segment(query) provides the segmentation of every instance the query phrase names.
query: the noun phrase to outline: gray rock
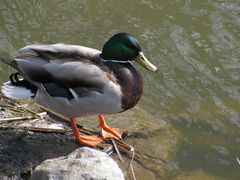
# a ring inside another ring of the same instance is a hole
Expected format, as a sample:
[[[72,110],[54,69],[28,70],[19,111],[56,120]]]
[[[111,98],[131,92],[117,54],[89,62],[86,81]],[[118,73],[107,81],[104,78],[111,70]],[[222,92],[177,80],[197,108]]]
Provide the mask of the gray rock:
[[[38,166],[35,169],[32,176],[31,175],[31,180],[123,180],[124,176],[121,170],[113,159],[111,158],[105,153],[91,148],[83,147],[76,150],[69,154],[69,155],[53,159],[46,160]]]

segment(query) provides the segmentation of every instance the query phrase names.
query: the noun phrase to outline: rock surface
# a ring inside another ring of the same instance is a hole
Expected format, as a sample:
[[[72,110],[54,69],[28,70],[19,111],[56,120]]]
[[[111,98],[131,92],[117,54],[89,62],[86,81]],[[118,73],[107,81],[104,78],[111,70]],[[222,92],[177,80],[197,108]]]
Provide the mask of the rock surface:
[[[45,160],[45,161],[35,168],[33,175],[31,176],[31,180],[55,180],[59,179],[64,180],[104,180],[123,180],[124,176],[121,170],[113,159],[109,157],[106,153],[87,147],[82,147],[84,148],[79,148],[74,151],[68,155],[57,158]]]

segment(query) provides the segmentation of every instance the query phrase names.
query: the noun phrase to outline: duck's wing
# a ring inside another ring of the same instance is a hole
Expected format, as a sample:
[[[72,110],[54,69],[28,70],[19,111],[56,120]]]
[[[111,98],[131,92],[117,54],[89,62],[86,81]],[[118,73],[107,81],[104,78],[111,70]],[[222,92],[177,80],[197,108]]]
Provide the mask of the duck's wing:
[[[58,44],[35,44],[27,46],[26,46],[20,50],[21,55],[18,57],[22,57],[30,55],[31,56],[36,55],[41,56],[49,60],[62,59],[63,61],[65,60],[67,61],[69,57],[73,57],[77,56],[83,60],[94,60],[98,58],[101,52],[99,50],[87,47],[76,45],[71,45],[60,43],[56,43]]]
[[[114,76],[108,71],[104,69],[100,62],[96,62],[97,57],[99,57],[100,51],[93,49],[85,47],[72,45],[58,44],[53,45],[33,45],[25,47],[21,50],[22,54],[15,59],[17,63],[19,70],[24,77],[35,85],[47,91],[50,95],[55,96],[61,96],[61,92],[60,94],[54,91],[62,92],[67,98],[71,97],[68,95],[71,94],[70,90],[76,90],[75,93],[81,94],[86,91],[90,89],[94,89],[100,92],[108,82],[114,80]]]

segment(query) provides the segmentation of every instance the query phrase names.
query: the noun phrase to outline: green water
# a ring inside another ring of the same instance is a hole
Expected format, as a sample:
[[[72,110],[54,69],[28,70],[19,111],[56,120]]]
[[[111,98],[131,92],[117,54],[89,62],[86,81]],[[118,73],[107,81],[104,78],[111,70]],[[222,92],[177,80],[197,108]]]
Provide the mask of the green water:
[[[170,124],[179,132],[178,145],[172,150],[171,161],[179,170],[190,173],[201,173],[217,179],[240,179],[240,166],[235,159],[240,156],[240,30],[240,2],[236,0],[172,0],[168,1],[162,0],[110,0],[95,0],[71,0],[67,1],[61,0],[31,0],[27,1],[21,0],[16,1],[0,0],[0,54],[8,57],[16,55],[19,48],[32,43],[41,42],[61,42],[84,45],[100,49],[106,40],[115,33],[125,31],[133,34],[139,39],[146,56],[160,69],[157,74],[150,73],[139,67],[144,75],[145,85],[144,95],[139,105],[155,117],[160,118]],[[0,64],[0,81],[6,81],[11,70],[7,66]],[[171,172],[166,177],[172,177]]]

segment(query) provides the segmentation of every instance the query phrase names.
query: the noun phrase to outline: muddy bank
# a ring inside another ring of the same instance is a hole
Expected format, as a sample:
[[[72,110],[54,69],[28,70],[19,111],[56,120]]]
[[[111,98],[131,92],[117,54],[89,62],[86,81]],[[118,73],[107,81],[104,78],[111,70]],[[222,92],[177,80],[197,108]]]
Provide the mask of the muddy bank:
[[[16,112],[15,106],[10,103],[11,107],[5,106],[7,104],[1,104],[0,115],[0,179],[10,177],[13,179],[29,179],[34,168],[45,160],[62,156],[64,156],[82,146],[74,140],[71,130],[69,132],[70,126],[69,121],[64,121],[58,117],[50,115],[40,119],[36,119],[34,118],[25,120],[3,121],[6,118],[14,118],[24,116],[20,111]],[[111,126],[126,129],[130,132],[130,136],[123,141],[136,148],[135,149],[141,152],[138,160],[132,162],[137,179],[144,179],[148,178],[153,179],[158,179],[164,177],[167,171],[174,169],[171,165],[172,149],[177,148],[178,138],[178,134],[176,130],[166,122],[152,116],[152,115],[140,108],[137,107],[129,111],[119,114],[106,116],[107,123]],[[125,175],[126,179],[132,179],[131,171],[129,168],[129,164],[131,161],[131,157],[123,155],[124,162],[120,162],[118,155],[115,153],[110,154],[118,163]],[[96,131],[100,131],[96,128],[98,124],[97,117],[88,117],[79,119],[79,124],[83,125]],[[29,127],[49,127],[58,129],[68,129],[66,133],[47,132],[44,133],[40,131],[26,130]],[[33,106],[28,107],[28,109],[33,110],[37,113],[43,110]],[[161,159],[151,158],[146,158],[143,154],[145,153],[149,154],[154,157],[158,157]],[[25,130],[22,129],[24,126]]]

